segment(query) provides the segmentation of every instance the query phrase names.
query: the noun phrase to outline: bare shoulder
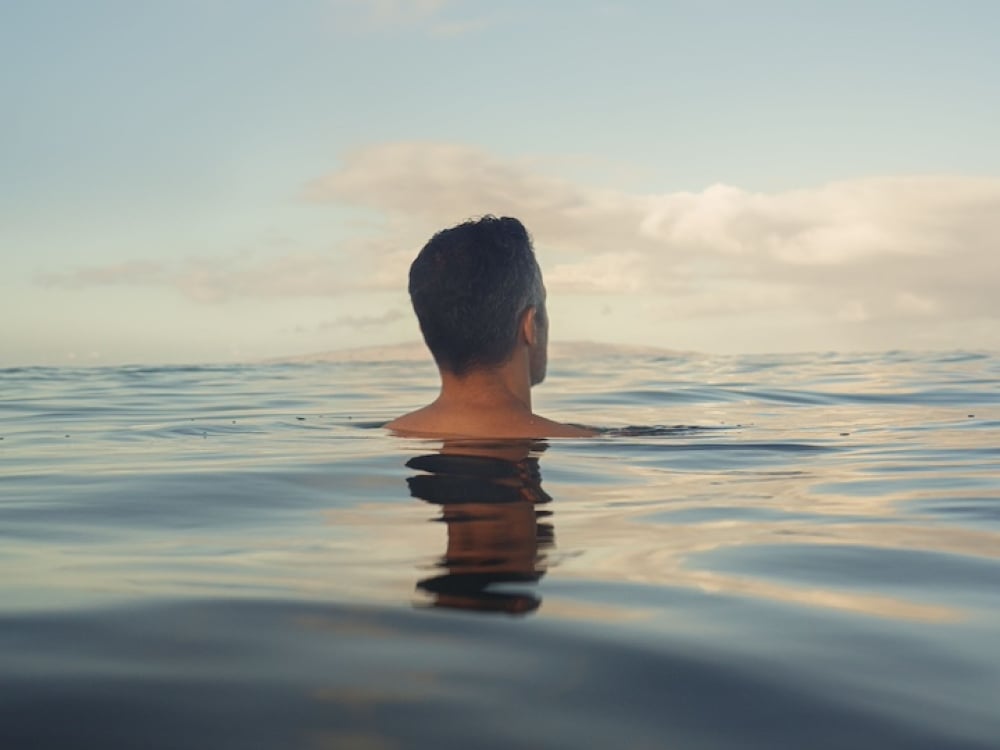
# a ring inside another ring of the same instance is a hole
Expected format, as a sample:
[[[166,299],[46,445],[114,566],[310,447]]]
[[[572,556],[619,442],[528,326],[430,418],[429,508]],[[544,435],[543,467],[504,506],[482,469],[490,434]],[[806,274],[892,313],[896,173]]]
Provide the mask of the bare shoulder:
[[[532,414],[518,417],[508,414],[445,413],[432,407],[426,407],[402,416],[386,424],[385,428],[403,437],[454,437],[477,438],[577,438],[594,436],[596,432],[587,428],[557,422]]]
[[[428,419],[427,411],[427,407],[401,416],[385,424],[383,428],[399,433],[419,433],[428,431],[428,423],[434,421]]]
[[[572,438],[593,437],[598,434],[595,430],[581,426],[556,422],[543,417],[533,416],[533,421],[543,434],[536,435],[536,437],[559,437]]]

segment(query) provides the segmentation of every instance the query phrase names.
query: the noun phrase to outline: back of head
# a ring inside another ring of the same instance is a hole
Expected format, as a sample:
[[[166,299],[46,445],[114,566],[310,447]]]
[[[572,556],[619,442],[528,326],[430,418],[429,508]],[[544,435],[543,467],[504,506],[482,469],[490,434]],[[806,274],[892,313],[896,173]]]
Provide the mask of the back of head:
[[[498,366],[507,360],[516,346],[520,319],[529,306],[542,306],[544,295],[540,273],[528,234],[522,223],[515,218],[486,216],[439,232],[425,245],[411,266],[409,277],[409,293],[425,340],[439,367],[460,376],[474,369]]]

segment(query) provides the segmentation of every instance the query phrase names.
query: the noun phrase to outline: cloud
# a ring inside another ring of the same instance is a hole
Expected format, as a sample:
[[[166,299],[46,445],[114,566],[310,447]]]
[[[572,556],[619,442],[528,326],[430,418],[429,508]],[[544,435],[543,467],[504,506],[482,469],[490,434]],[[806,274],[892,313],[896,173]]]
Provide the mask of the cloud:
[[[473,147],[452,144],[405,142],[384,144],[358,149],[347,154],[340,169],[310,182],[304,189],[304,198],[315,202],[348,204],[377,210],[385,216],[392,228],[426,232],[469,217],[488,213],[518,215],[534,232],[576,252],[596,253],[622,250],[634,245],[657,245],[638,234],[639,225],[649,211],[644,197],[590,188],[535,172],[531,162],[500,158]]]
[[[640,253],[627,251],[620,253],[604,253],[578,262],[557,264],[549,268],[545,274],[546,283],[549,288],[559,291],[571,292],[612,293],[626,293],[639,291],[642,286],[640,274],[636,271],[643,261]]]
[[[453,144],[408,142],[373,145],[347,154],[340,168],[309,183],[304,190],[307,200],[352,205],[382,213],[394,246],[415,249],[433,230],[485,213],[517,215],[530,227],[545,264],[547,282],[554,293],[670,294],[674,314],[704,315],[734,313],[744,309],[811,311],[844,321],[922,318],[929,314],[968,317],[1000,315],[1000,298],[993,291],[1000,267],[1000,179],[956,176],[919,176],[863,178],[778,193],[756,193],[720,183],[695,192],[637,194],[596,188],[541,174],[530,161],[501,158],[479,149]],[[403,257],[392,257],[392,268],[403,266]],[[394,273],[380,265],[383,282]]]
[[[407,269],[416,251],[435,230],[484,213],[520,216],[533,234],[551,294],[647,299],[655,315],[671,319],[767,314],[823,320],[846,326],[892,321],[921,325],[927,322],[1000,319],[1000,297],[994,290],[1000,271],[1000,178],[953,176],[908,176],[863,178],[775,193],[759,193],[720,183],[691,192],[639,193],[605,189],[545,174],[538,161],[501,157],[474,147],[443,143],[404,142],[372,145],[345,154],[338,168],[305,184],[301,197],[319,206],[353,207],[382,218],[368,236],[323,253],[284,252],[189,260],[169,265],[141,261],[45,275],[41,283],[73,287],[130,284],[169,286],[202,303],[239,298],[322,297],[360,291],[405,290]],[[378,325],[378,320],[344,319],[342,325]]]
[[[240,298],[277,298],[322,297],[340,294],[357,288],[344,258],[330,254],[308,253],[290,253],[282,255],[261,257],[249,254],[217,258],[194,258],[168,265],[146,261],[138,261],[40,274],[36,281],[43,286],[74,289],[102,286],[156,286],[172,288],[194,301],[205,303],[217,303]]]
[[[318,327],[322,330],[337,328],[372,328],[384,326],[407,317],[403,312],[397,309],[391,309],[380,315],[342,315],[332,320],[321,322]]]
[[[150,261],[136,260],[103,266],[86,268],[66,273],[45,273],[38,276],[37,281],[44,286],[79,288],[92,286],[133,285],[161,284],[167,276],[167,271],[162,264]]]

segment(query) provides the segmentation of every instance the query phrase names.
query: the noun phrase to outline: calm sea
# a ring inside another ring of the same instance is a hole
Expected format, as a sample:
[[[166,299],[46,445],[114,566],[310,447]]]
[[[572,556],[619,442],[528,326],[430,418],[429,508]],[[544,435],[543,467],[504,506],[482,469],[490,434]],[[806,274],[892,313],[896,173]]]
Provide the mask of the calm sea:
[[[393,438],[379,425],[435,394],[436,374],[424,363],[396,362],[201,367],[25,368],[0,372],[0,748],[575,748],[1000,748],[1000,355],[890,353],[874,355],[613,357],[555,363],[534,404],[546,416],[608,429],[600,438],[539,443],[449,443]]]

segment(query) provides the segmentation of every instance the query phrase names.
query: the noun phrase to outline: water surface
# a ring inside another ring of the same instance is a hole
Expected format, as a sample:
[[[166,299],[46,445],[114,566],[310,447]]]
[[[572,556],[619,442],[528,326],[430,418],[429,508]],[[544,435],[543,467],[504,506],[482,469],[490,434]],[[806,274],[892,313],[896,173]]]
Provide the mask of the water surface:
[[[1000,356],[892,352],[872,355],[614,357],[553,363],[549,380],[536,391],[536,407],[547,416],[605,428],[597,439],[496,444],[406,440],[387,435],[378,425],[434,396],[437,381],[430,366],[396,362],[199,367],[19,368],[0,372],[0,747],[289,748],[520,747],[591,748],[996,748],[1000,726]]]

